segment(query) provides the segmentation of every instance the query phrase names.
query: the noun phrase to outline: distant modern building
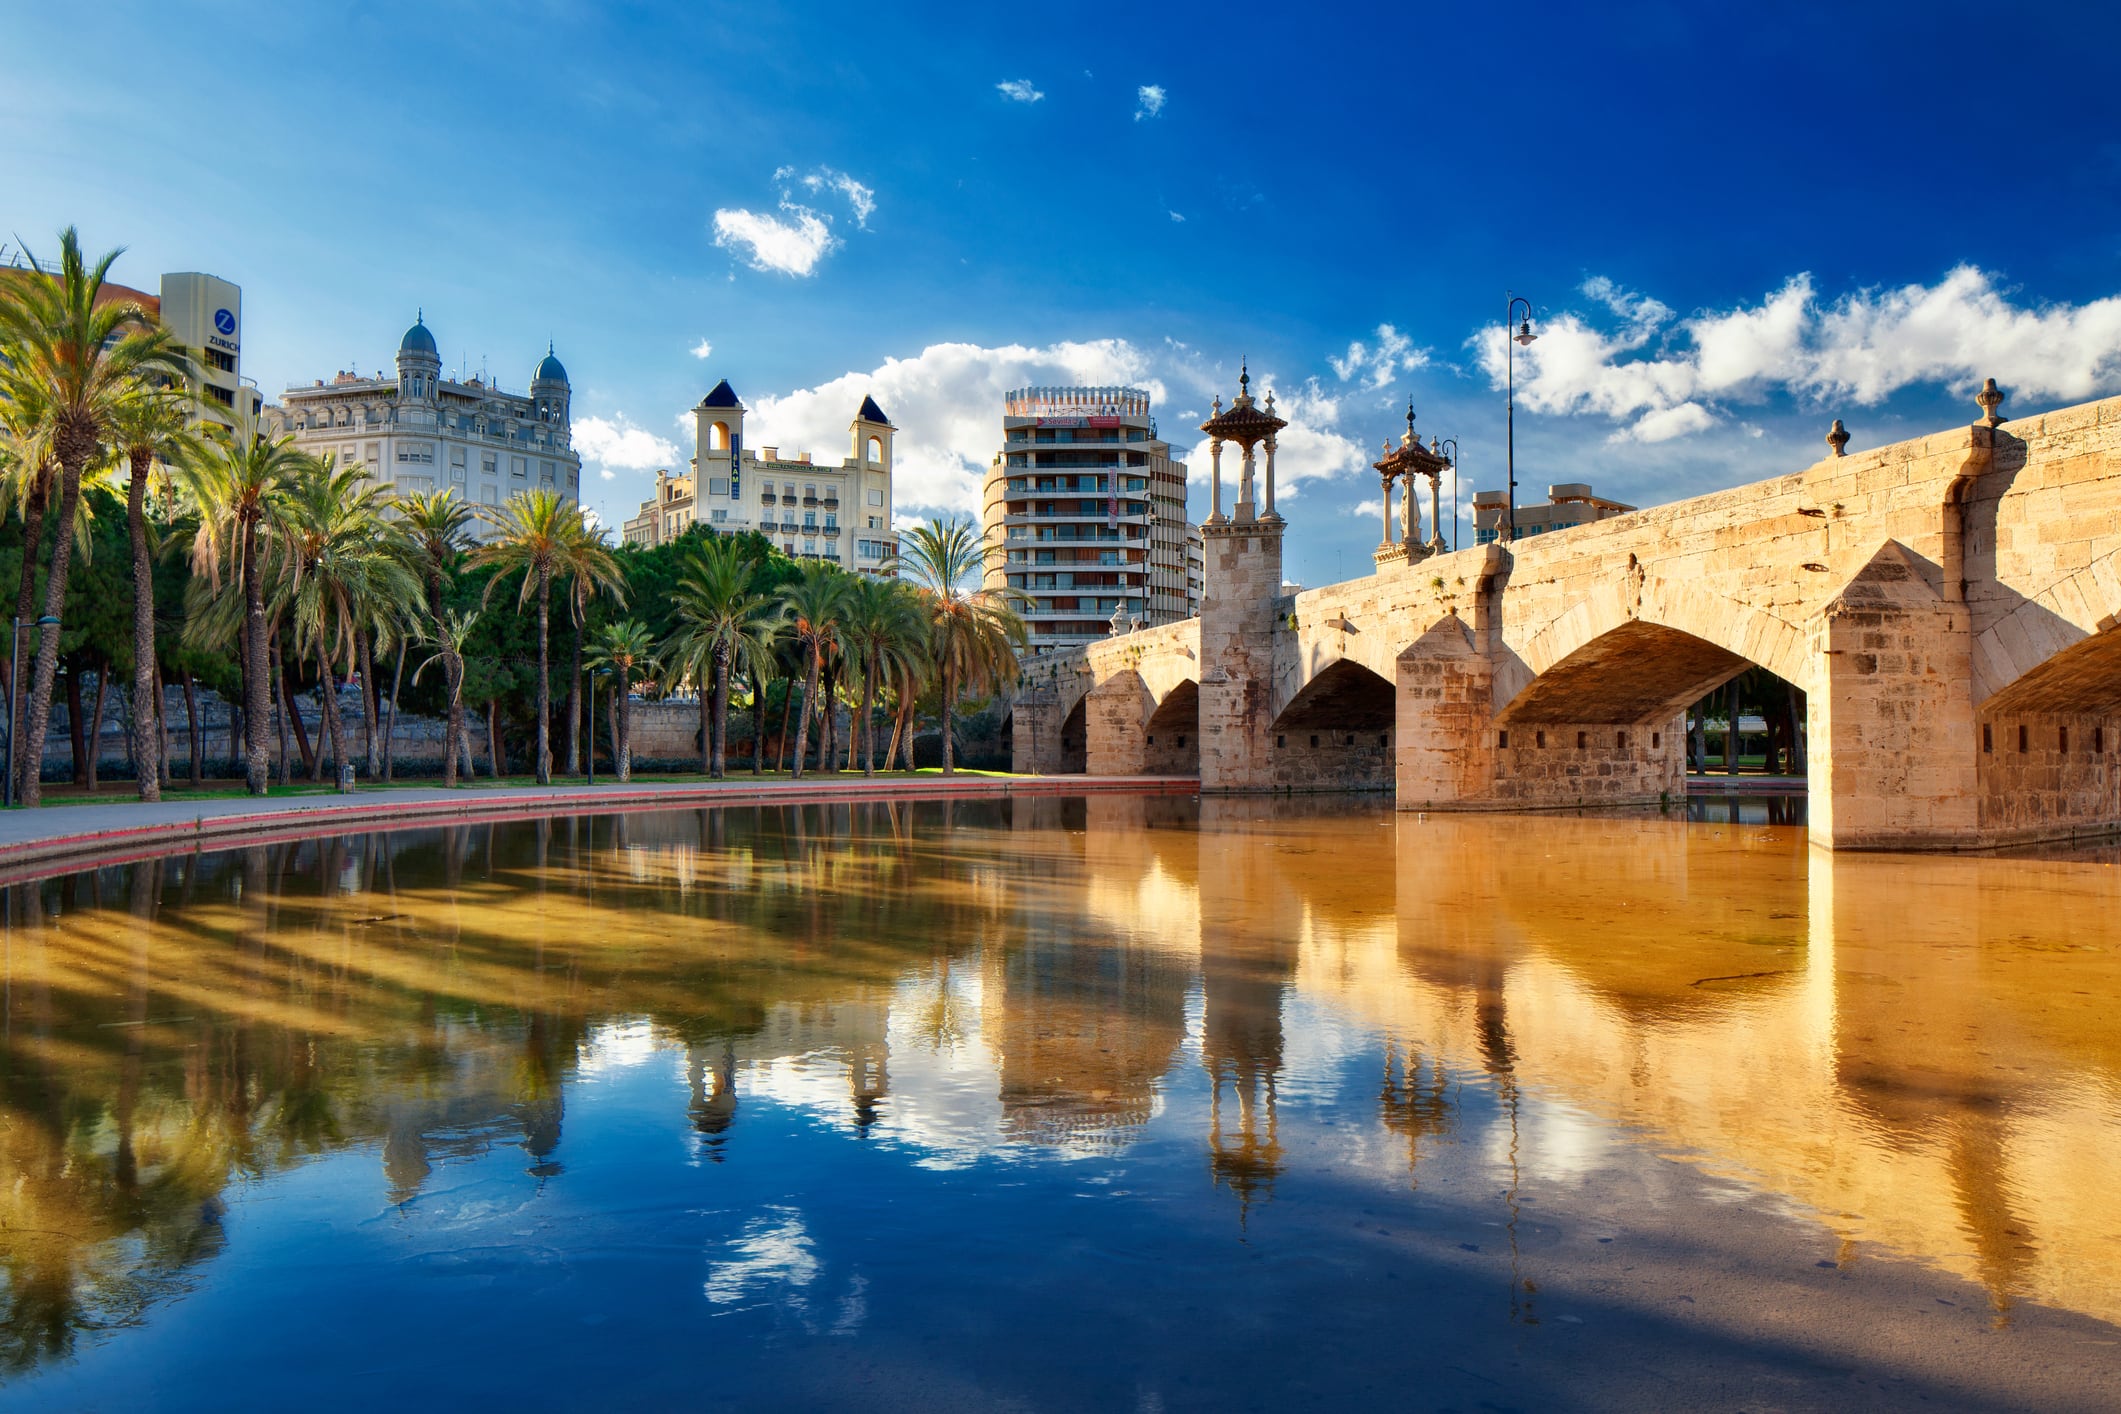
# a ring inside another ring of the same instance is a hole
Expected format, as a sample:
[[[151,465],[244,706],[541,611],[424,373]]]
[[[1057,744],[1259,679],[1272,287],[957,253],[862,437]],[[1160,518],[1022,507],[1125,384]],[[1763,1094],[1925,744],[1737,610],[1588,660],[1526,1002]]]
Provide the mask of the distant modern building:
[[[816,464],[809,453],[783,453],[771,445],[755,454],[743,447],[745,407],[724,378],[695,407],[696,452],[688,472],[657,471],[656,493],[622,529],[625,542],[650,547],[673,539],[697,522],[719,531],[759,530],[791,556],[831,560],[847,569],[884,577],[895,554],[892,483],[894,427],[872,397],[865,397],[850,424],[850,456],[836,467]]]
[[[1011,588],[1024,596],[1023,612],[1034,652],[1069,646],[1108,636],[1115,622],[1155,624],[1179,621],[1198,609],[1189,574],[1186,468],[1158,436],[1148,392],[1132,387],[1041,387],[1016,390],[1005,396],[1004,445],[990,467],[983,494],[983,527],[994,555],[984,580],[990,589]]]
[[[1188,521],[1185,528],[1186,617],[1195,617],[1199,615],[1205,587],[1205,559],[1204,542],[1198,525]]]
[[[1514,517],[1516,534],[1520,538],[1592,523],[1633,511],[1638,507],[1595,496],[1588,483],[1563,483],[1549,486],[1547,503],[1517,504]],[[1475,545],[1495,542],[1504,532],[1507,509],[1506,491],[1477,491],[1473,499]]]
[[[199,372],[190,383],[201,421],[246,434],[257,426],[264,404],[257,386],[241,376],[242,294],[239,286],[210,274],[187,272],[162,275],[158,294],[112,283],[103,285],[99,304],[122,299],[139,304],[188,350]],[[19,257],[6,270],[27,273],[31,267]]]
[[[396,358],[396,378],[345,371],[284,392],[281,404],[266,408],[268,428],[292,434],[299,449],[317,455],[335,453],[341,465],[359,463],[374,477],[409,495],[447,488],[472,505],[497,506],[521,491],[538,488],[556,491],[570,501],[578,499],[581,462],[571,445],[570,388],[567,373],[551,349],[535,366],[527,394],[510,393],[480,376],[444,378],[437,345],[421,316],[403,337]]]

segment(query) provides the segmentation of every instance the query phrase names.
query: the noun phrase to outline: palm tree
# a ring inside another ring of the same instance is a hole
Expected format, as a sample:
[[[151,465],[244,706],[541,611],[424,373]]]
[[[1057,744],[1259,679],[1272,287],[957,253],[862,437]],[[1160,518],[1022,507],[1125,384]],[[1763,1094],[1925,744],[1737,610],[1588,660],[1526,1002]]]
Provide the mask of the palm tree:
[[[607,589],[623,602],[623,581],[615,561],[600,534],[588,527],[578,506],[563,499],[556,490],[541,488],[518,493],[499,510],[482,510],[496,531],[496,538],[474,551],[474,562],[496,567],[500,572],[488,587],[487,598],[506,576],[518,570],[524,572],[519,604],[536,597],[538,616],[538,661],[536,695],[536,781],[543,786],[551,782],[549,644],[551,582],[557,577],[577,574]]]
[[[296,640],[314,649],[320,669],[323,729],[332,749],[334,766],[343,768],[349,755],[338,690],[340,678],[350,679],[358,660],[361,629],[386,605],[410,601],[419,594],[419,584],[400,558],[391,553],[381,502],[388,488],[373,483],[360,465],[340,467],[329,454],[305,468],[286,492],[281,534],[287,549],[285,561]],[[312,779],[322,777],[321,749],[312,770]],[[343,673],[333,671],[343,661]]]
[[[893,567],[909,571],[924,594],[931,662],[940,688],[943,774],[954,772],[954,710],[959,693],[996,691],[1014,681],[1018,668],[1017,653],[1027,645],[1027,631],[1008,590],[966,589],[963,585],[983,569],[989,549],[969,520],[932,518],[927,524],[905,531]]]
[[[83,257],[77,232],[71,227],[62,233],[59,264],[51,269],[32,259],[32,276],[0,286],[0,399],[34,404],[49,433],[49,451],[59,471],[59,525],[72,526],[83,473],[108,438],[113,406],[141,383],[158,377],[181,379],[190,365],[173,336],[135,301],[101,298],[106,275],[120,251],[110,251],[91,268]],[[58,633],[40,634],[22,763],[22,802],[34,806],[41,800],[41,767],[60,643]],[[65,601],[73,536],[55,536],[45,594],[45,616],[59,618]]]
[[[653,640],[646,626],[634,619],[604,626],[588,645],[588,661],[593,669],[607,669],[616,675],[616,700],[613,719],[615,761],[619,781],[630,781],[630,688],[635,674],[654,671]],[[588,746],[593,754],[593,740]]]
[[[280,520],[285,489],[314,465],[314,460],[295,448],[292,438],[216,439],[204,456],[185,469],[188,488],[201,513],[193,550],[193,562],[216,588],[222,571],[232,560],[244,609],[238,640],[244,671],[245,762],[247,791],[254,796],[265,795],[269,782],[270,686],[265,581],[271,532]]]
[[[160,743],[151,712],[143,710],[159,691],[154,615],[153,569],[146,517],[146,492],[150,474],[158,464],[166,469],[198,459],[205,449],[190,427],[191,399],[184,392],[166,385],[140,384],[120,399],[112,409],[110,442],[129,467],[127,510],[132,560],[134,664],[132,744],[141,801],[160,800]]]
[[[475,518],[471,507],[448,488],[436,492],[399,494],[389,503],[395,514],[393,544],[402,561],[420,578],[424,591],[428,616],[439,621],[443,611],[443,596],[465,552],[472,546],[469,528]]]
[[[805,691],[796,742],[793,777],[801,779],[811,719],[815,707],[822,668],[827,657],[839,653],[851,586],[851,578],[830,561],[816,560],[804,563],[797,578],[783,589],[782,598],[790,633],[807,660]]]
[[[723,779],[726,769],[726,729],[731,665],[752,647],[770,642],[781,632],[784,608],[754,588],[756,564],[733,538],[700,540],[682,568],[674,598],[681,628],[666,649],[666,658],[701,683],[708,705],[706,739],[702,742],[705,770],[712,779]]]
[[[857,581],[848,618],[847,638],[862,677],[856,742],[863,754],[863,775],[874,777],[876,766],[873,714],[878,694],[890,670],[919,656],[925,631],[917,599],[898,581],[864,578]]]
[[[480,613],[476,610],[448,612],[416,626],[419,641],[435,646],[436,652],[415,670],[414,681],[433,663],[440,662],[443,666],[447,699],[447,724],[444,748],[443,785],[452,789],[457,783],[457,764],[460,747],[469,756],[462,706],[462,691],[464,679],[464,651],[476,627]]]

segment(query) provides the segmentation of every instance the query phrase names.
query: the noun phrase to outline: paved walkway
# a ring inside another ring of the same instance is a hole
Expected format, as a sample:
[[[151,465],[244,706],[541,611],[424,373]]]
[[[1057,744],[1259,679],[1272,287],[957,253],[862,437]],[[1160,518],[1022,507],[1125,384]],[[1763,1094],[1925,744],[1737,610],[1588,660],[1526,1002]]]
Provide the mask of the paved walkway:
[[[939,776],[891,779],[833,776],[798,781],[733,779],[722,782],[640,782],[604,785],[409,787],[259,800],[243,797],[144,804],[133,800],[0,811],[0,876],[47,873],[52,863],[102,863],[174,852],[222,842],[283,838],[355,828],[389,828],[456,821],[524,818],[542,815],[739,805],[1108,793],[1196,793],[1197,779],[1163,777],[1015,777]]]

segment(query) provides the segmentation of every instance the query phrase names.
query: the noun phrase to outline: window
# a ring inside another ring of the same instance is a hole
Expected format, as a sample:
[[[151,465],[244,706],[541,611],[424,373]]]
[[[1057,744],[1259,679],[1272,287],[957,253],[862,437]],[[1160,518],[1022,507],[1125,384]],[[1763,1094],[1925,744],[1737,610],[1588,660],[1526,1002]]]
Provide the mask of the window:
[[[435,457],[433,444],[424,442],[401,444],[397,450],[396,461],[401,464],[433,464]]]
[[[452,465],[459,468],[465,467],[467,456],[466,451],[462,446],[451,447],[450,460]]]
[[[884,492],[878,488],[867,491],[867,505],[874,507],[880,507],[884,505]]]
[[[527,458],[520,456],[511,456],[511,476],[516,479],[527,479]]]
[[[1537,731],[1535,734],[1535,747],[1541,748],[1545,748],[1545,735],[1543,731]]]
[[[219,349],[207,348],[204,352],[209,363],[215,368],[223,372],[232,373],[236,372],[236,361],[233,355]]]
[[[381,465],[382,460],[380,443],[366,443],[364,451],[364,461],[371,466]]]
[[[483,476],[493,476],[497,474],[498,466],[498,456],[494,453],[482,453],[481,460],[481,471]]]
[[[234,397],[232,391],[209,384],[203,384],[203,391],[211,398],[222,406],[233,409]]]
[[[803,521],[804,528],[809,531],[816,531],[818,524],[817,513],[813,511],[805,511]]]
[[[724,509],[715,509],[711,511],[711,521],[718,524],[726,522],[728,512]]]
[[[1984,753],[1993,753],[1992,727],[1988,724],[1984,724],[1982,728],[1982,749]]]
[[[1498,749],[1507,749],[1509,745],[1509,735],[1507,729],[1498,732]]]
[[[1628,744],[1626,731],[1619,731],[1617,735],[1616,743],[1618,748],[1625,750]]]
[[[450,479],[453,483],[461,484],[466,481],[466,467],[460,463],[451,466]]]
[[[783,550],[786,555],[793,556],[795,553],[795,547],[793,542],[784,542]]]
[[[814,539],[805,539],[803,543],[803,554],[807,556],[813,556],[817,553],[816,542]]]
[[[727,497],[731,494],[729,478],[721,477],[710,477],[709,482],[709,494],[718,497]]]
[[[2021,754],[2027,752],[2028,746],[2029,728],[2022,723],[2018,729],[2018,750]]]
[[[540,480],[542,484],[551,485],[555,483],[556,470],[555,463],[551,461],[540,461]]]
[[[881,517],[871,516],[868,519],[868,528],[873,530],[881,528]]]
[[[489,484],[481,487],[480,498],[483,504],[491,506],[497,504],[497,488]]]
[[[1657,751],[1661,746],[1661,733],[1657,732],[1652,732],[1652,749]]]
[[[2058,748],[2061,752],[2067,753],[2068,749],[2068,730],[2066,726],[2059,727]]]

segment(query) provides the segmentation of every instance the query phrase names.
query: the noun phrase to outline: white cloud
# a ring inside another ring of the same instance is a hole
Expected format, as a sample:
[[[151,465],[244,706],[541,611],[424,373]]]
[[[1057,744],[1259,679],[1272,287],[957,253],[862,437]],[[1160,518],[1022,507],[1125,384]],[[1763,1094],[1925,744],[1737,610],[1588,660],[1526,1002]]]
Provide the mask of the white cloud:
[[[1144,85],[1137,89],[1138,107],[1134,115],[1135,122],[1158,116],[1164,108],[1167,97],[1165,89],[1159,85]]]
[[[1027,104],[1039,102],[1045,97],[1044,93],[1036,88],[1029,79],[1004,80],[995,86],[1008,100]]]
[[[833,217],[794,199],[791,181],[815,197],[836,195],[845,200],[859,228],[866,230],[868,217],[877,209],[874,190],[847,174],[825,166],[800,176],[794,168],[783,166],[773,173],[773,181],[783,184],[777,202],[779,215],[740,208],[717,208],[713,218],[716,246],[742,254],[753,269],[807,278],[821,261],[843,242],[833,232]]]
[[[867,219],[874,212],[876,205],[873,189],[842,172],[829,168],[821,168],[800,178],[802,185],[813,194],[837,193],[846,200],[860,227],[867,230]]]
[[[1374,392],[1389,387],[1399,374],[1416,371],[1431,364],[1431,350],[1414,348],[1410,339],[1387,322],[1376,327],[1374,345],[1359,340],[1351,341],[1343,357],[1328,357],[1328,362],[1341,382],[1359,381]]]
[[[1383,504],[1381,498],[1375,497],[1359,501],[1352,505],[1344,508],[1350,514],[1358,518],[1371,519],[1381,518],[1383,511]]]
[[[2121,295],[2077,305],[2022,306],[1987,271],[1960,265],[1934,284],[1858,290],[1831,302],[1821,300],[1808,273],[1796,275],[1756,304],[1673,319],[1670,307],[1596,276],[1581,291],[1621,321],[1618,328],[1603,329],[1570,311],[1543,322],[1537,343],[1518,351],[1517,398],[1530,411],[1625,420],[1615,440],[1658,442],[1695,433],[1717,422],[1723,402],[1756,402],[1778,392],[1815,404],[1875,406],[1912,385],[1939,384],[1969,390],[1991,375],[2013,395],[2080,400],[2121,389]],[[1470,341],[1490,379],[1499,387],[1504,377],[1504,331],[1490,328]]]
[[[750,411],[749,444],[810,452],[834,463],[848,454],[848,424],[864,396],[873,396],[900,430],[894,441],[894,499],[902,511],[980,513],[980,487],[991,459],[1000,449],[1003,398],[1009,389],[1038,384],[1132,384],[1143,387],[1161,404],[1165,388],[1148,354],[1124,340],[1109,339],[1048,345],[984,347],[965,343],[936,344],[867,372],[850,372],[814,387],[759,398]]]
[[[748,263],[756,270],[805,277],[811,274],[823,257],[839,244],[824,219],[810,209],[783,203],[789,219],[742,209],[719,209],[714,213],[715,245],[745,254]]]
[[[590,417],[575,420],[572,427],[573,447],[586,463],[597,466],[603,479],[612,480],[618,471],[643,471],[676,465],[681,455],[674,443],[632,423],[622,413],[613,419]]]
[[[712,353],[712,346],[710,341],[704,338],[689,350],[691,354],[695,359],[704,360],[710,357]]]
[[[1186,217],[1175,210],[1170,210],[1168,213],[1171,221],[1175,223],[1185,223]]]

